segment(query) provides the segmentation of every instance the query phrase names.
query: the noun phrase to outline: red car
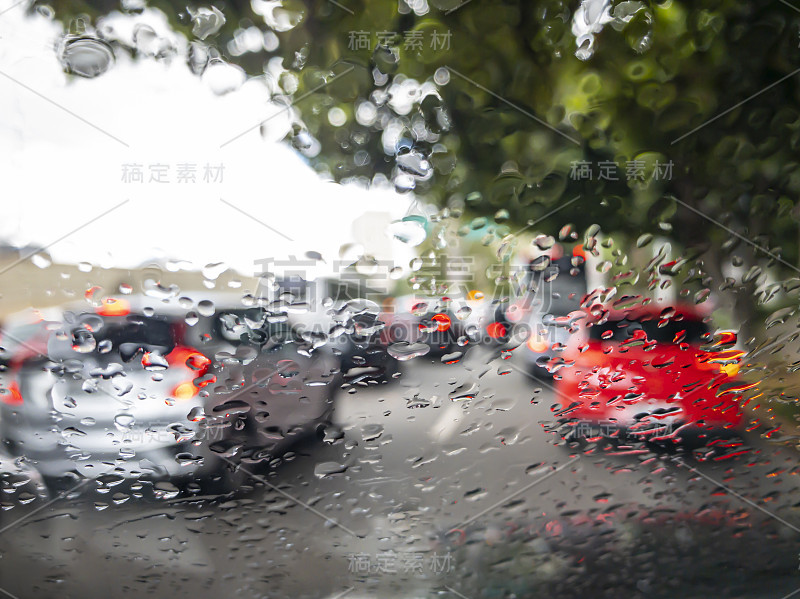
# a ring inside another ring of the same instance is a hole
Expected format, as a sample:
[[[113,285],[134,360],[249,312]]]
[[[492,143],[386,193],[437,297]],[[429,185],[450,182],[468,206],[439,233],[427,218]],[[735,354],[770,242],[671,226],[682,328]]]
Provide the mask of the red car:
[[[685,441],[691,439],[707,442],[710,438],[737,431],[743,423],[742,394],[749,387],[736,379],[743,351],[733,348],[737,337],[732,333],[710,334],[706,316],[697,307],[689,305],[668,306],[652,303],[644,305],[640,304],[630,309],[616,310],[600,304],[570,314],[562,324],[573,327],[570,340],[562,349],[563,367],[556,372],[555,387],[560,407],[556,416],[571,427],[571,438],[583,438],[604,435],[652,441]]]

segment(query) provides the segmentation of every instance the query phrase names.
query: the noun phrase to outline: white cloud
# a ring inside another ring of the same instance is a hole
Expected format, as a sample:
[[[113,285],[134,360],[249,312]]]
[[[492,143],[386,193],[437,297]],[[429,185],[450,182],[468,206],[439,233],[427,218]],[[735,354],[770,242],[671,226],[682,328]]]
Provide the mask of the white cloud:
[[[245,272],[252,272],[254,259],[316,251],[334,260],[341,245],[353,241],[352,222],[366,212],[386,212],[397,218],[404,214],[409,200],[390,191],[369,191],[322,182],[303,160],[279,141],[289,128],[288,113],[269,101],[269,91],[262,81],[250,80],[236,92],[218,96],[178,58],[168,65],[152,60],[133,60],[123,54],[109,71],[94,79],[69,78],[64,74],[53,48],[61,28],[41,16],[25,18],[20,8],[0,16],[0,86],[0,168],[4,200],[0,236],[19,244],[48,245],[126,199],[127,203],[48,249],[56,262],[88,262],[105,265],[135,266],[155,257],[187,260],[197,267],[220,260]],[[150,164],[167,164],[171,184],[148,182]],[[222,182],[203,183],[204,165],[224,165]],[[123,170],[134,164],[142,165],[145,183],[123,182]],[[196,182],[176,183],[180,164],[196,165]],[[222,202],[221,198],[282,234],[273,231]],[[258,121],[268,118],[266,140],[259,132]],[[400,251],[406,264],[406,252],[395,242],[382,245]],[[248,129],[247,133],[221,148],[221,144]]]

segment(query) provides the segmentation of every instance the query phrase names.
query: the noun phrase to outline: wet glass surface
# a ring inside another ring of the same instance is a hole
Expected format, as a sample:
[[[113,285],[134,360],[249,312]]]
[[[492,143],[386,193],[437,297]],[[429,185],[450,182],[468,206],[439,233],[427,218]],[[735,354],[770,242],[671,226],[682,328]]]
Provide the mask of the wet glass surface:
[[[257,0],[203,5],[125,0],[120,3],[0,2],[0,169],[5,201],[0,226],[0,594],[14,598],[99,596],[333,598],[705,597],[786,599],[800,595],[798,252],[800,9],[786,2],[419,0]]]

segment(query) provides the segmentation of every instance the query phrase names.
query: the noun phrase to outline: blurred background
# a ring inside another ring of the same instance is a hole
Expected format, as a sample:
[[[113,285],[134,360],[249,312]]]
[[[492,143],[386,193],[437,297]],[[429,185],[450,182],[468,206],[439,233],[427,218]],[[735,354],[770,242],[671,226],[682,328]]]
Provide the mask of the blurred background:
[[[0,179],[3,187],[0,238],[0,592],[17,598],[116,595],[285,597],[527,597],[537,595],[787,597],[799,594],[798,387],[800,7],[784,1],[570,0],[253,0],[249,2],[0,1]]]

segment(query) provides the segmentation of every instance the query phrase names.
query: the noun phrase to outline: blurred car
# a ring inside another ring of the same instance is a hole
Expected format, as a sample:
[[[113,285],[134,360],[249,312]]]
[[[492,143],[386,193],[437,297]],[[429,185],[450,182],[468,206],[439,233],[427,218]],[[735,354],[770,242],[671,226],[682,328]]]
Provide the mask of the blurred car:
[[[334,351],[340,355],[340,368],[346,382],[350,384],[367,383],[371,382],[384,383],[391,381],[399,370],[399,361],[389,353],[388,346],[382,335],[385,325],[381,315],[368,310],[357,310],[352,316],[352,330],[348,329]]]
[[[270,311],[254,300],[247,306],[237,294],[204,294],[203,310],[196,311],[186,300],[158,300],[140,295],[105,300],[93,310],[85,304],[58,310],[35,322],[25,321],[10,328],[6,345],[7,366],[0,395],[0,435],[11,454],[23,456],[48,478],[60,478],[73,471],[90,478],[109,473],[121,477],[197,475],[214,474],[225,461],[213,457],[276,456],[300,437],[326,422],[332,408],[332,396],[340,381],[338,360],[330,348],[316,348],[297,334],[279,305]]]
[[[561,319],[575,330],[565,347],[560,350],[563,362],[557,372],[555,388],[561,408],[556,414],[571,426],[571,437],[580,438],[602,435],[669,443],[680,441],[706,442],[711,438],[736,433],[742,425],[744,416],[739,400],[746,385],[741,384],[736,377],[743,352],[735,348],[735,334],[722,332],[712,339],[706,317],[697,307],[689,305],[670,306],[651,304],[624,310],[611,310],[597,305]]]
[[[205,415],[201,437],[207,450],[204,457],[224,463],[255,463],[268,462],[280,455],[295,442],[316,433],[328,422],[333,406],[333,396],[341,383],[340,362],[329,347],[316,347],[302,338],[280,311],[271,311],[259,306],[249,307],[217,304],[213,316],[201,320],[190,333],[204,353],[212,360],[209,372],[213,381],[202,391]]]
[[[286,320],[302,339],[310,343],[327,345],[339,359],[339,367],[346,382],[353,384],[382,383],[390,381],[398,369],[398,361],[388,353],[383,333],[384,325],[379,304],[367,298],[372,297],[377,298],[381,295],[368,287],[363,280],[341,280],[323,277],[312,280],[306,280],[300,277],[288,277],[275,281],[273,288],[268,295],[273,301],[268,304],[268,308],[285,310]]]
[[[381,318],[385,323],[383,338],[386,344],[404,343],[409,344],[423,344],[428,346],[427,354],[436,355],[446,354],[469,343],[478,343],[481,339],[480,322],[483,312],[484,298],[480,293],[472,292],[466,297],[458,298],[427,296],[413,294],[395,298],[386,306]]]
[[[558,244],[551,251],[546,260],[534,260],[529,265],[529,275],[527,279],[527,291],[520,298],[504,307],[505,311],[496,319],[505,335],[502,339],[507,342],[514,337],[524,343],[515,354],[520,356],[528,373],[537,378],[550,378],[561,365],[559,349],[569,342],[570,335],[562,317],[580,308],[587,289],[581,248],[577,245],[571,255],[565,255]]]
[[[7,357],[0,400],[0,436],[11,454],[24,457],[47,477],[60,478],[73,471],[92,478],[104,474],[134,477],[144,474],[175,475],[183,471],[180,456],[188,452],[196,427],[191,414],[202,409],[203,402],[198,393],[211,361],[196,349],[184,345],[185,310],[176,305],[160,305],[157,312],[150,307],[158,302],[142,296],[103,300],[93,309],[85,303],[50,312],[49,317],[8,326],[4,341]]]

